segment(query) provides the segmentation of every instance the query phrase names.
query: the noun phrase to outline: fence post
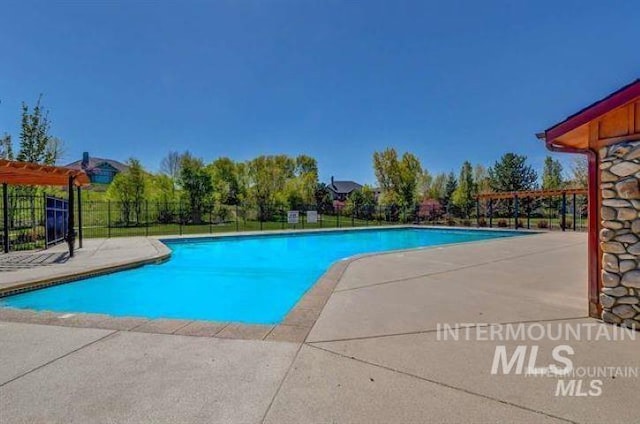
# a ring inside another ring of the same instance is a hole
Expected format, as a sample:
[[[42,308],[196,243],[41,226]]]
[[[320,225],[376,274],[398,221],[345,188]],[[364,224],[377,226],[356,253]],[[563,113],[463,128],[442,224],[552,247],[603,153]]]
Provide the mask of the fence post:
[[[3,183],[2,187],[3,195],[3,227],[4,225],[3,239],[4,253],[9,253],[9,206],[8,191],[8,187],[7,183]]]
[[[284,231],[285,225],[285,215],[284,211],[280,211],[282,212],[282,228]]]
[[[340,228],[340,208],[338,207],[336,207],[336,227],[339,228]]]
[[[183,204],[179,203],[178,211],[179,211],[178,219],[179,227],[179,234],[182,235],[183,235],[182,220],[183,222],[182,205]]]
[[[240,231],[239,230],[239,208],[237,202],[235,206],[236,217],[235,221],[236,227],[236,232]]]
[[[111,202],[112,201],[108,200],[107,223],[108,231],[108,238],[112,237],[111,236]]]
[[[210,235],[213,231],[212,230],[212,221],[213,205],[210,207],[209,214],[209,229]]]
[[[149,234],[149,215],[148,204],[148,200],[145,200],[145,222],[146,224],[145,231],[146,229],[145,233],[148,238]]]
[[[530,220],[531,214],[532,200],[534,199],[530,198],[529,199],[527,210],[527,229],[530,229]]]

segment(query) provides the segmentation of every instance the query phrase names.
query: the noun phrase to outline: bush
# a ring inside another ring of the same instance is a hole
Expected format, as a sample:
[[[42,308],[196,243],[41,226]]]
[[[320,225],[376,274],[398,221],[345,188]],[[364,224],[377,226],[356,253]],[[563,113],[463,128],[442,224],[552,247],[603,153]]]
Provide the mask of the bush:
[[[447,218],[447,225],[450,226],[456,226],[456,222],[455,219],[451,218]]]
[[[501,228],[506,228],[508,225],[507,221],[504,219],[499,219],[497,222],[497,226]]]
[[[479,218],[478,222],[478,226],[481,227],[485,227],[487,226],[487,222],[485,218]]]
[[[466,219],[462,221],[463,226],[468,227],[472,226],[471,225],[471,221],[467,219]]]
[[[547,229],[548,227],[548,222],[545,220],[540,220],[539,222],[538,220],[537,227],[540,229]]]

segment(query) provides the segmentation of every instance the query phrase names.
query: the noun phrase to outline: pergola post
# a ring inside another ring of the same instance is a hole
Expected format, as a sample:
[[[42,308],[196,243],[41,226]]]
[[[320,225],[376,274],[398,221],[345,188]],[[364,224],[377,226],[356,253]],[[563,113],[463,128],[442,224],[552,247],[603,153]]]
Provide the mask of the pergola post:
[[[67,235],[66,239],[69,249],[69,256],[74,257],[75,238],[74,221],[74,177],[69,175],[68,182],[68,214]]]
[[[573,193],[573,231],[579,231],[576,229],[578,226],[578,224],[576,224],[576,195],[577,194]]]
[[[480,227],[480,220],[479,222],[480,216],[480,202],[479,198],[476,198],[476,226],[479,227]]]
[[[492,228],[493,212],[493,199],[489,199],[489,228]]]
[[[567,206],[566,192],[562,192],[562,205],[561,209],[562,215],[561,223],[562,227],[562,231],[566,231],[566,204]]]
[[[514,227],[517,231],[518,227],[518,223],[519,207],[519,200],[517,195],[515,195],[514,198],[515,207],[514,208],[514,212],[515,218]]]
[[[78,221],[78,234],[79,248],[83,248],[83,229],[82,212],[81,189],[80,185],[77,188],[77,199]]]
[[[7,183],[2,183],[3,199],[3,224],[4,228],[3,235],[3,241],[4,253],[9,253],[9,204],[8,191],[8,187]]]

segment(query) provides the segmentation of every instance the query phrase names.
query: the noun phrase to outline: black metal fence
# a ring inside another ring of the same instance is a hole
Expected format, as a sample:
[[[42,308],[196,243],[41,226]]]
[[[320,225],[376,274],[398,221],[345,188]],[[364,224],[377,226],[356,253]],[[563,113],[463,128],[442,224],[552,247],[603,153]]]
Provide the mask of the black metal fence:
[[[512,228],[522,228],[536,230],[563,230],[586,231],[588,224],[588,210],[587,195],[579,194],[564,195],[533,198],[532,197],[497,199],[482,199],[478,201],[473,219],[475,221],[472,225],[483,227]]]
[[[575,195],[564,199],[553,197],[534,199],[521,199],[515,204],[514,199],[480,200],[465,215],[451,206],[444,207],[437,202],[423,204],[413,207],[364,205],[359,207],[337,205],[318,208],[314,205],[297,208],[299,213],[298,222],[289,223],[288,210],[272,206],[204,204],[194,207],[182,202],[141,201],[137,202],[95,201],[83,201],[79,212],[77,201],[74,205],[76,220],[76,232],[82,233],[84,238],[94,238],[128,236],[177,235],[243,231],[325,228],[345,228],[415,223],[420,224],[471,227],[502,228],[526,228],[542,230],[584,230],[587,226],[587,203],[585,195]],[[13,192],[8,198],[8,230],[2,226],[2,235],[8,238],[8,248],[12,251],[45,248],[47,240],[45,210],[46,201],[44,194],[22,194]],[[311,211],[318,211],[317,219],[313,220]],[[0,207],[0,225],[5,220]]]
[[[400,224],[416,222],[417,217],[415,208],[388,207],[373,206],[357,208],[343,207],[333,207],[320,210],[313,206],[298,207],[298,221],[294,223],[289,221],[288,210],[275,207],[261,207],[253,205],[227,205],[213,204],[203,205],[196,210],[180,202],[167,202],[145,201],[134,204],[125,204],[113,201],[90,201],[82,203],[82,222],[84,238],[102,237],[199,234],[238,231],[252,231],[294,229],[362,227],[368,226]],[[312,219],[313,211],[317,211],[317,220]]]
[[[46,244],[45,217],[45,200],[44,196],[28,194],[10,193],[6,198],[8,202],[8,208],[0,208],[0,222],[2,226],[3,244],[3,251],[9,251],[26,250],[44,248]]]

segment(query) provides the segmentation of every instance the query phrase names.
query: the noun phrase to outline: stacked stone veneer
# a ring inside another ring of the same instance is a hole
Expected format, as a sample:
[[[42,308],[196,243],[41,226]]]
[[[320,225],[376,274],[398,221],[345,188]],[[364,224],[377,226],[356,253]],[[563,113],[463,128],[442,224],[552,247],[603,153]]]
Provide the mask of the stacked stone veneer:
[[[602,255],[602,289],[600,295],[600,301],[603,309],[602,318],[606,322],[619,324],[640,330],[640,141],[622,143],[600,149],[600,178],[602,202],[600,236]]]

